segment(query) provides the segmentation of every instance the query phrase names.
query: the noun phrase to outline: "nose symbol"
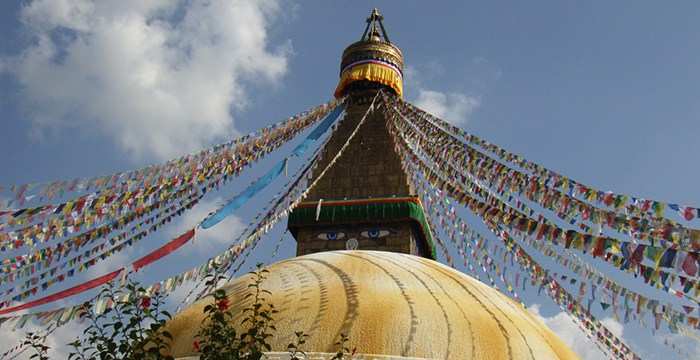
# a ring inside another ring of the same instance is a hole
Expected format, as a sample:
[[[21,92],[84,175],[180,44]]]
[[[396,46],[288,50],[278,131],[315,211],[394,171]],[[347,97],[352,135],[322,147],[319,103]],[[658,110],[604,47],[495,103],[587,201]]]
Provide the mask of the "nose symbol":
[[[349,250],[355,250],[358,248],[359,244],[358,240],[355,238],[351,238],[346,241],[346,249]]]

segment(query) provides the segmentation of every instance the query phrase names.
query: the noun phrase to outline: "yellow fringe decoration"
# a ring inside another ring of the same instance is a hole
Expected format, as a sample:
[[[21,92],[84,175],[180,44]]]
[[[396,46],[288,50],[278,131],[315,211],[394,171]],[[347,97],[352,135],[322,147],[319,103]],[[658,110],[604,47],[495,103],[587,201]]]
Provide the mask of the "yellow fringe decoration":
[[[360,80],[367,80],[377,82],[388,86],[392,88],[396,91],[399,98],[402,97],[402,76],[396,72],[396,70],[378,63],[365,63],[350,67],[342,73],[339,84],[335,91],[335,97],[339,98],[345,87],[351,83]]]

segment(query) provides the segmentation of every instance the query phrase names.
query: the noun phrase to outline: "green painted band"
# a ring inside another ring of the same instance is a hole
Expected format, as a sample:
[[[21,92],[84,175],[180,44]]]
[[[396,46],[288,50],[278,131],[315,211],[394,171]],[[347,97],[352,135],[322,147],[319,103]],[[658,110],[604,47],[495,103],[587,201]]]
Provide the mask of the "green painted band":
[[[325,204],[321,201],[320,212],[317,206],[309,206],[309,202],[295,208],[289,215],[288,225],[289,229],[304,226],[315,226],[328,224],[385,221],[411,220],[420,228],[424,243],[431,252],[431,256],[435,259],[436,253],[435,246],[426,217],[421,205],[415,201],[408,200],[404,201],[378,201],[360,204],[353,203],[343,204],[335,201],[331,204]]]

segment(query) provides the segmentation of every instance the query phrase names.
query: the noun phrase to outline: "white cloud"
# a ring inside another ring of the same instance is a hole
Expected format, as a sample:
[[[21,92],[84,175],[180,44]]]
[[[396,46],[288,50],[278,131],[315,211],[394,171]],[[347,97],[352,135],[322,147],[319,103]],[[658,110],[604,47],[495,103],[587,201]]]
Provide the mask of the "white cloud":
[[[44,344],[50,348],[48,355],[50,359],[67,359],[69,354],[73,349],[66,344],[75,341],[78,337],[83,336],[84,328],[85,324],[78,324],[74,322],[69,322],[56,330],[47,338]],[[3,336],[0,337],[0,353],[10,350],[26,339],[26,332],[43,333],[44,327],[32,324],[27,324],[24,328],[15,331],[11,331],[4,329],[2,330]],[[29,359],[36,352],[32,349],[27,349],[16,359]],[[16,355],[19,351],[11,353],[10,357]]]
[[[407,65],[404,69],[404,83],[407,87],[406,94],[417,95],[417,98],[410,102],[437,117],[458,126],[465,124],[468,120],[470,115],[481,105],[481,97],[473,92],[466,92],[456,91],[450,92],[430,90],[433,88],[444,88],[448,84],[455,82],[453,78],[445,79],[449,71],[442,65],[438,59],[433,59],[426,63]],[[476,64],[488,61],[481,58],[472,62]]]
[[[460,93],[445,93],[431,90],[419,89],[419,98],[415,101],[415,105],[422,109],[443,120],[450,122],[455,125],[459,125],[463,124],[467,121],[468,117],[474,110],[480,106],[482,100],[477,96]]]
[[[582,332],[567,314],[560,312],[551,317],[545,317],[540,314],[540,304],[534,304],[527,309],[531,312],[538,318],[576,353],[584,360],[603,359],[607,359],[591,340],[584,337]],[[600,322],[617,336],[624,341],[623,334],[624,329],[623,325],[611,318],[604,318]]]
[[[681,349],[682,348],[687,358],[693,359],[700,359],[700,343],[694,339],[691,338],[685,334],[681,333],[675,334],[668,334],[667,336],[672,343],[675,344],[677,349]],[[669,346],[664,344],[663,338],[658,336],[653,338],[657,341],[660,346]],[[668,347],[669,351],[672,350]]]
[[[25,108],[31,113],[34,137],[43,137],[53,131],[59,133],[75,127],[91,134],[97,132],[110,137],[132,157],[165,159],[175,155],[194,151],[213,141],[231,137],[236,132],[230,112],[232,108],[243,109],[247,104],[246,87],[265,82],[274,83],[285,74],[292,46],[287,42],[270,51],[266,29],[280,12],[277,1],[217,0],[202,2],[179,2],[163,0],[140,1],[82,0],[36,0],[22,8],[21,20],[25,28],[36,40],[17,57],[3,59],[4,70],[12,73],[24,89]]]

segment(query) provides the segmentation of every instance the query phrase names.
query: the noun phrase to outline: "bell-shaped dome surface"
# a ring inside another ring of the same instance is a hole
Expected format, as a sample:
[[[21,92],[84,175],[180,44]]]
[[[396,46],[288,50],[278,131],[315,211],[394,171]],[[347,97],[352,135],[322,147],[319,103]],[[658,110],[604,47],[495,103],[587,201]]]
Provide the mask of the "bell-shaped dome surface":
[[[336,251],[311,254],[282,261],[268,267],[269,272],[261,287],[271,292],[267,299],[278,311],[274,320],[277,330],[272,340],[273,351],[285,352],[287,345],[295,340],[294,331],[302,331],[310,336],[302,349],[308,353],[335,351],[340,334],[348,335],[350,348],[356,348],[357,353],[437,359],[574,359],[578,357],[553,333],[524,308],[496,290],[464,274],[431,260],[404,254],[374,251]],[[193,304],[169,321],[168,330],[173,336],[172,354],[176,357],[192,356],[194,337],[202,325],[204,307],[209,298]],[[244,276],[225,285],[234,313],[239,314],[249,304],[244,295],[250,291],[251,276]]]

